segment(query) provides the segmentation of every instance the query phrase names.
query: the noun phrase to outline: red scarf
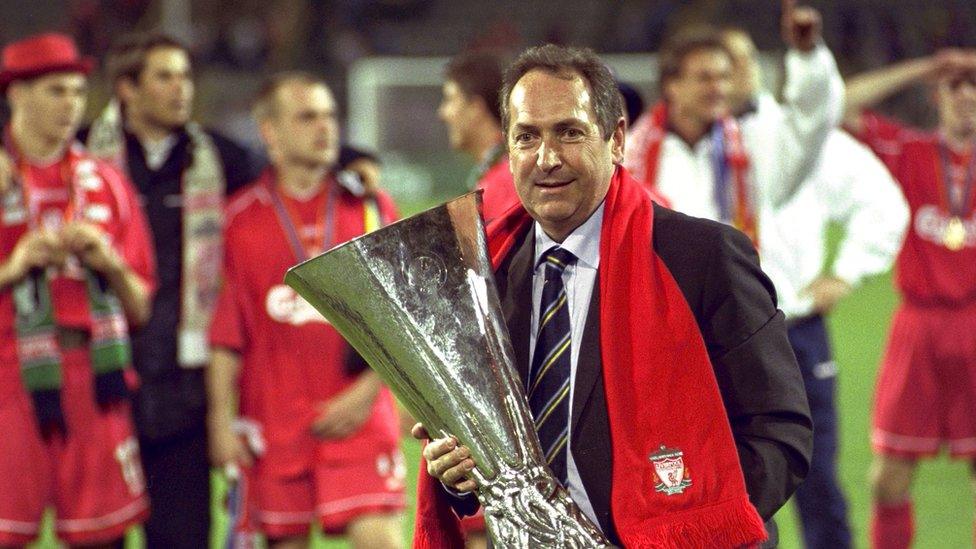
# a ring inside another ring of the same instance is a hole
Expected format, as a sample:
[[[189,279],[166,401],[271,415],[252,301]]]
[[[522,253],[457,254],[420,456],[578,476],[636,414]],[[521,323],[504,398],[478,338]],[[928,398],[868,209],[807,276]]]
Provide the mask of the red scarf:
[[[722,219],[746,234],[758,249],[758,231],[756,210],[748,179],[748,172],[750,164],[748,154],[743,146],[738,121],[733,117],[727,117],[719,122],[723,134],[724,152],[724,162],[733,186],[730,190],[728,219]],[[661,146],[667,133],[668,113],[666,103],[659,102],[636,122],[630,135],[630,145],[626,165],[637,180],[642,181],[651,189],[657,192],[658,171]],[[726,212],[719,212],[724,218]]]
[[[699,328],[678,285],[652,247],[653,206],[642,186],[623,169],[616,170],[606,198],[600,245],[600,299],[602,364],[613,451],[612,499],[613,520],[624,546],[639,548],[734,548],[756,543],[766,538],[761,518],[750,503],[726,413]],[[447,495],[421,466],[414,546],[422,548],[461,548],[461,534]],[[496,269],[510,253],[515,244],[531,227],[532,220],[520,204],[488,226],[489,254]],[[666,475],[681,463],[684,474],[662,481],[657,472]],[[677,484],[679,489],[668,495],[666,487]]]

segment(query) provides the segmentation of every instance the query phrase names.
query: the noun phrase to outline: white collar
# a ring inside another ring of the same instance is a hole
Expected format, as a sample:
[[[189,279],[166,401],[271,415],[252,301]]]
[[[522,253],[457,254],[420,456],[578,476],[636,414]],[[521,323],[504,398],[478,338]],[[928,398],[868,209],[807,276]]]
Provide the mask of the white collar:
[[[139,139],[144,151],[147,165],[151,170],[155,171],[159,170],[168,158],[178,139],[175,133],[171,133],[160,140]]]
[[[605,199],[585,222],[571,232],[562,243],[558,243],[548,236],[538,222],[534,222],[535,242],[534,261],[533,265],[538,266],[544,253],[554,246],[558,246],[572,253],[577,259],[577,263],[595,269],[599,266],[600,237],[604,213]]]

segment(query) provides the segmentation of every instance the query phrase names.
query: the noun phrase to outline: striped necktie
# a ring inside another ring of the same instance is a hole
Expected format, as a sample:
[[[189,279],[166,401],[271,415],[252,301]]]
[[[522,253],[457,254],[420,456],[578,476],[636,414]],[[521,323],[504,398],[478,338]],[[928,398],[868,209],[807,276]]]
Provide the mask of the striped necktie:
[[[545,457],[554,474],[565,485],[567,478],[567,448],[570,404],[571,350],[571,330],[569,309],[562,275],[567,266],[576,261],[576,257],[566,250],[554,245],[543,257],[545,280],[540,305],[537,336],[527,390],[530,407]]]

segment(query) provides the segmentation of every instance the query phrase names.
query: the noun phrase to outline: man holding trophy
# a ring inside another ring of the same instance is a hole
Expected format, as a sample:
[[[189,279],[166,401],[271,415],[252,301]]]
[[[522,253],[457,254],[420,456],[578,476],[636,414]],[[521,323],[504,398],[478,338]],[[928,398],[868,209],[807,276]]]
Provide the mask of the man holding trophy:
[[[624,122],[613,76],[592,51],[546,45],[525,51],[507,71],[502,92],[503,126],[520,203],[487,226],[488,248],[516,365],[545,460],[574,502],[612,544],[627,546],[742,547],[765,539],[762,523],[786,502],[808,471],[813,433],[802,380],[787,338],[783,314],[777,311],[773,286],[760,269],[756,253],[747,237],[728,226],[679,214],[655,204],[620,165],[624,149]],[[447,437],[434,439],[424,449],[428,476],[421,477],[415,545],[426,548],[454,542],[456,516],[477,510],[475,474],[479,466],[469,448]],[[428,431],[418,423],[413,436],[428,439]]]

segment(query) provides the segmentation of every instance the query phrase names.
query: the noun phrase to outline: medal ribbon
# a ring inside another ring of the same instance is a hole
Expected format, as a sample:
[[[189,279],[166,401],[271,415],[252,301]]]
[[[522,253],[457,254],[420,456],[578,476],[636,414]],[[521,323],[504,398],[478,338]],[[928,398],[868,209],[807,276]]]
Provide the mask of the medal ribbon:
[[[966,215],[971,199],[973,185],[976,178],[976,153],[970,153],[966,172],[964,176],[962,198],[957,205],[954,199],[954,188],[959,186],[952,174],[952,163],[951,154],[948,145],[941,139],[938,147],[940,162],[938,166],[940,179],[944,193],[946,211],[952,216],[961,218]]]
[[[334,227],[335,206],[334,185],[330,185],[322,206],[322,213],[316,216],[318,220],[311,240],[312,244],[307,246],[299,234],[298,228],[301,224],[301,217],[286,204],[278,190],[274,186],[269,178],[268,188],[275,210],[276,215],[298,263],[305,261],[315,252],[315,242],[321,242],[321,247],[319,251],[327,250],[333,239]]]

